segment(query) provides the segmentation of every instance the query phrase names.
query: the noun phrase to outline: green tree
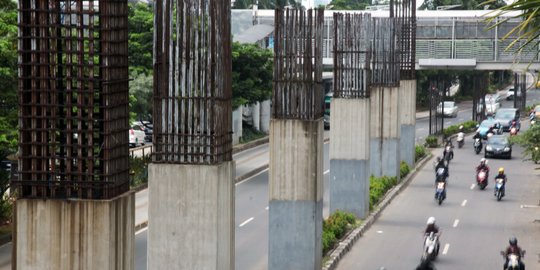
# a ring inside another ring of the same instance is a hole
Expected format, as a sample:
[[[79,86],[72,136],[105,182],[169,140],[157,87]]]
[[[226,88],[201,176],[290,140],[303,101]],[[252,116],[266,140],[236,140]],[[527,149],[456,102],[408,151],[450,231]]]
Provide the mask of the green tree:
[[[269,9],[282,8],[286,6],[289,6],[295,8],[301,8],[302,6],[300,2],[301,1],[293,0],[258,0],[258,7],[260,9]],[[234,9],[247,9],[252,8],[252,7],[255,3],[257,0],[236,0],[233,6]]]
[[[130,92],[136,100],[132,100],[131,109],[130,111],[135,115],[135,120],[152,120],[153,106],[153,76],[143,73],[138,73],[134,71],[130,75],[131,78],[133,78],[129,83]]]
[[[332,0],[328,6],[329,8],[333,10],[365,10],[365,8],[371,4],[371,0]]]
[[[154,17],[152,7],[146,4],[140,2],[138,3],[129,3],[128,23],[129,31],[128,35],[129,49],[129,63],[130,73],[134,72],[139,73],[152,74],[153,52],[153,19]]]
[[[536,162],[539,161],[540,156],[539,155],[540,151],[539,146],[540,148],[540,124],[535,124],[530,126],[530,128],[518,135],[510,138],[510,142],[518,144],[524,148],[523,155],[523,160],[532,160]]]
[[[232,101],[234,109],[241,105],[250,104],[260,101],[266,100],[270,98],[272,89],[273,71],[273,55],[271,50],[262,48],[254,44],[241,44],[236,42],[233,43],[232,60],[233,101]]]

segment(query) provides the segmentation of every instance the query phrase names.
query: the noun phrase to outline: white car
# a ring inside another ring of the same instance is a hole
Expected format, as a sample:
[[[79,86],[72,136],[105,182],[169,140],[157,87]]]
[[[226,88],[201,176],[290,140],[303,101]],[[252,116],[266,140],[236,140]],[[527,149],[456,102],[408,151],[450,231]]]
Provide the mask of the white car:
[[[486,99],[486,109],[485,113],[488,114],[492,115],[495,114],[500,107],[500,103],[498,102],[493,101],[493,100],[489,102]]]
[[[439,114],[443,113],[444,116],[455,117],[457,117],[458,112],[458,108],[454,101],[445,101],[444,104],[444,112],[442,111],[443,109],[443,104],[441,103],[440,102],[437,108],[438,115]]]
[[[145,144],[145,133],[139,125],[132,125],[129,131],[129,143],[130,147],[134,147]]]
[[[512,86],[512,88],[509,88],[507,91],[506,96],[506,100],[510,100],[514,99],[515,94],[515,90]]]

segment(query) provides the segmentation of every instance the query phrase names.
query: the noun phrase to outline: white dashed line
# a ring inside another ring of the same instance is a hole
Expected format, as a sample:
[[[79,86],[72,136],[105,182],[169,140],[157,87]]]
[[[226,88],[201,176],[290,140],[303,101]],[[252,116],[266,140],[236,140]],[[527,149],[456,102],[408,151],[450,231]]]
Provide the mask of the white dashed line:
[[[382,234],[384,232],[380,230],[376,232],[379,234]]]
[[[239,225],[239,227],[242,227],[253,220],[255,218],[252,217],[250,218]]]
[[[328,174],[330,171],[331,170],[328,170],[324,171],[324,174]]]
[[[457,218],[454,222],[453,226],[454,228],[458,226],[459,222],[459,221]]]
[[[448,244],[445,244],[442,254],[445,255],[447,254],[450,246],[450,244],[446,243]]]
[[[269,206],[268,205],[265,209],[265,210],[269,210]]]
[[[467,204],[467,200],[464,200],[461,205],[463,207]]]
[[[475,188],[476,184],[472,184],[470,188],[471,190]]]

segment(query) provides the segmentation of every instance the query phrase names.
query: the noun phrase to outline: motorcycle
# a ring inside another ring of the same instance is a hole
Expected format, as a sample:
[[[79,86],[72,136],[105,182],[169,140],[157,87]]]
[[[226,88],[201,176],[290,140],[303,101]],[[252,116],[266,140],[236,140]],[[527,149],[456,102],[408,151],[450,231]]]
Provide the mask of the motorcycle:
[[[516,122],[514,121],[512,121],[512,124],[510,130],[510,136],[514,136],[517,135],[518,129],[517,131]]]
[[[445,150],[444,159],[446,163],[446,166],[448,166],[450,162],[453,158],[453,153],[452,146],[448,145],[446,147],[445,145]]]
[[[443,200],[446,198],[446,194],[445,187],[446,183],[444,182],[437,182],[437,185],[435,194],[435,198],[438,202],[439,205],[441,205]]]
[[[485,170],[481,170],[479,171],[478,171],[476,179],[477,183],[477,184],[481,190],[484,190],[488,183],[487,176],[487,171]]]
[[[480,138],[476,138],[473,145],[474,147],[475,153],[478,154],[479,154],[482,149],[482,143]]]
[[[446,182],[446,169],[444,168],[438,168],[436,172],[435,184],[437,185],[438,182]]]
[[[502,178],[498,178],[494,180],[496,181],[495,191],[495,195],[497,199],[497,201],[500,201],[504,195],[504,179]]]
[[[426,236],[423,249],[423,254],[421,260],[424,261],[433,261],[437,258],[439,251],[439,244],[438,237],[434,232],[430,232],[429,235]]]
[[[519,257],[515,254],[509,254],[506,256],[508,263],[504,269],[507,270],[521,270]],[[525,250],[523,250],[521,256],[522,257],[524,257],[525,253]],[[503,251],[501,251],[501,255],[504,257],[505,256],[505,252]]]
[[[463,132],[459,132],[457,136],[457,138],[458,148],[462,148],[464,144],[464,134]]]
[[[535,146],[537,147],[534,147],[531,153],[531,157],[532,161],[536,164],[540,161],[540,151],[539,147]]]

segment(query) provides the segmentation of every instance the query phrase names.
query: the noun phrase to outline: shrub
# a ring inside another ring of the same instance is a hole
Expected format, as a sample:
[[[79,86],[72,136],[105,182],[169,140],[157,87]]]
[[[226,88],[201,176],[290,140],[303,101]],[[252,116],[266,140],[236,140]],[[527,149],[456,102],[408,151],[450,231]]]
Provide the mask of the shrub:
[[[343,212],[339,210],[330,215],[328,219],[323,221],[323,232],[322,236],[323,248],[323,254],[325,254],[332,249],[333,249],[338,239],[340,239],[345,235],[352,225],[356,224],[356,219],[354,215],[350,213]]]
[[[390,177],[386,176],[378,177],[371,176],[370,179],[370,211],[376,205],[385,194],[388,190],[397,184],[397,178],[395,177]]]
[[[426,137],[425,142],[425,146],[430,148],[434,148],[438,146],[438,139],[437,137],[433,135],[430,135]]]
[[[151,155],[147,155],[143,157],[130,157],[129,160],[130,184],[131,188],[135,188],[148,182],[148,165],[151,160]]]
[[[466,133],[470,132],[475,131],[477,123],[476,121],[468,121],[455,125],[453,125],[448,127],[443,130],[443,135],[446,137],[448,137],[459,132],[459,126],[463,125],[463,131]]]
[[[426,154],[425,147],[421,145],[416,145],[415,148],[415,162],[416,162],[425,156],[426,156]]]
[[[409,166],[405,161],[401,161],[400,164],[400,178],[404,178],[410,171],[410,167]]]

